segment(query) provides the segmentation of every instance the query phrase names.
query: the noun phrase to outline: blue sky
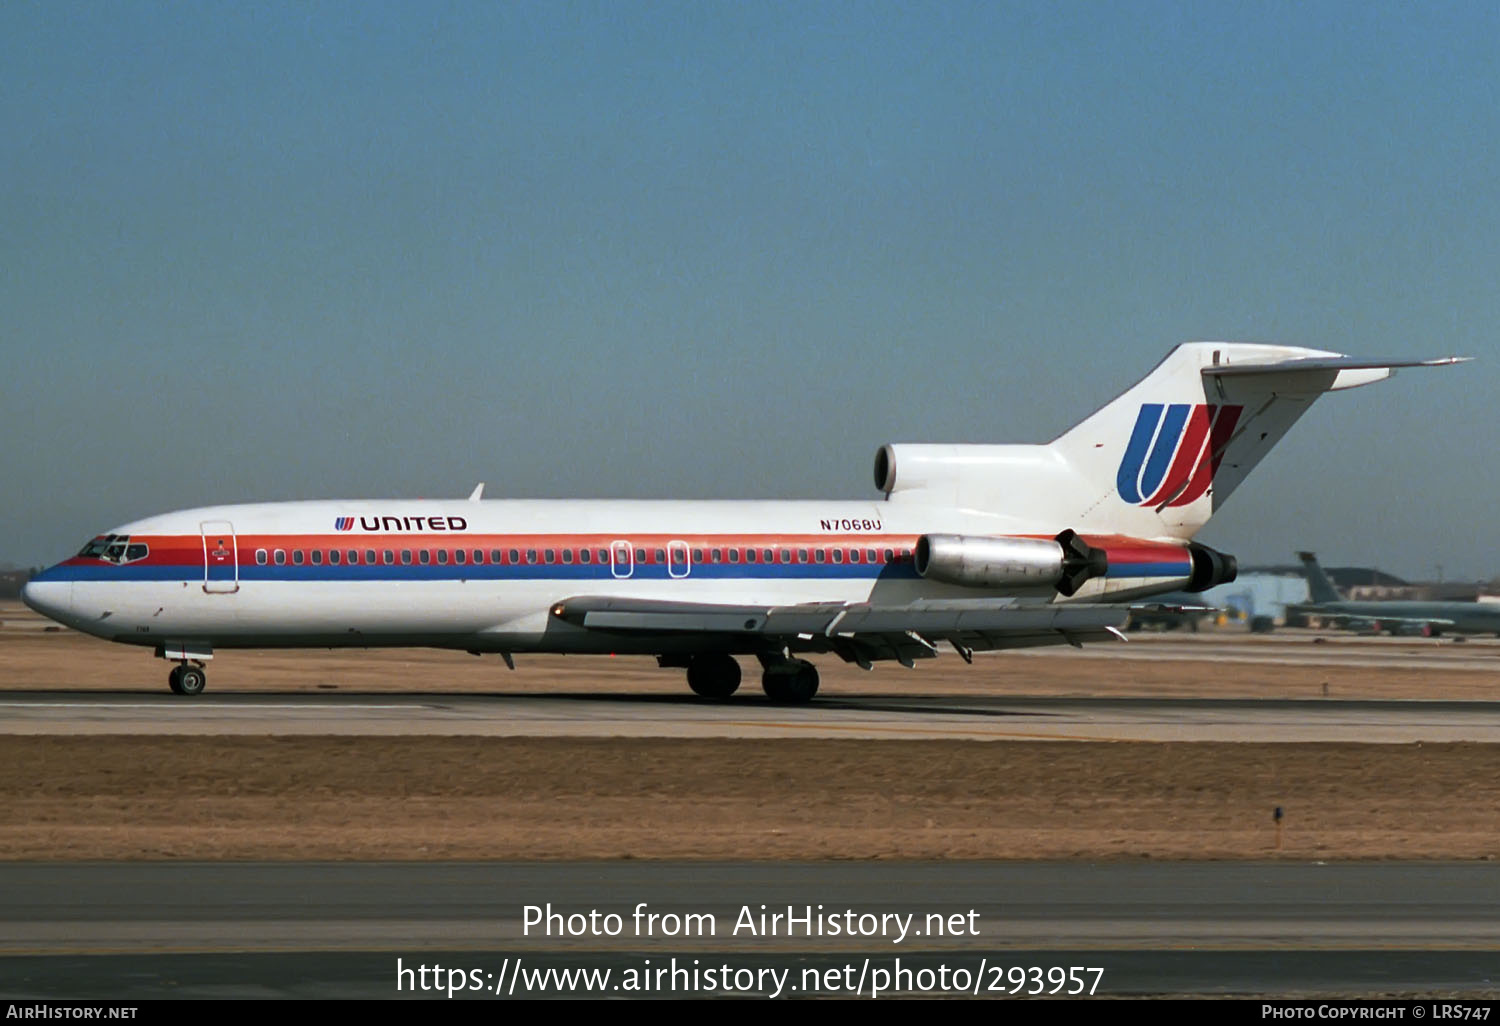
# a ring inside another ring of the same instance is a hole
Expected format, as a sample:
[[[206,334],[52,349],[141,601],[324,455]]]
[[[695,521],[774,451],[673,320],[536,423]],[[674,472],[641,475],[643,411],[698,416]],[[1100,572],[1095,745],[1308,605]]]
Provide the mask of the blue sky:
[[[1472,579],[1500,574],[1495,461],[1500,261],[1500,8],[1492,4],[1277,3],[85,4],[0,4],[0,397],[9,430],[0,457],[0,560],[50,563],[102,529],[151,512],[213,502],[315,497],[464,495],[482,478],[491,496],[874,497],[869,463],[884,441],[1046,441],[1113,396],[1180,340],[1272,339],[1368,355],[1478,355],[1467,367],[1417,373],[1322,401],[1201,535],[1249,561],[1286,561],[1296,547],[1410,574]]]

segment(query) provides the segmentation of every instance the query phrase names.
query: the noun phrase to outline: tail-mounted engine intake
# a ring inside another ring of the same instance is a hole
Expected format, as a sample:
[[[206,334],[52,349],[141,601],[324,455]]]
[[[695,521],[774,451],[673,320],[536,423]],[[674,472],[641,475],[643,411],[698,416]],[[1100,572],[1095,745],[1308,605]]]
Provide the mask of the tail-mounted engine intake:
[[[1190,592],[1201,592],[1217,585],[1234,581],[1237,576],[1237,561],[1234,556],[1220,552],[1195,542],[1188,545],[1191,561],[1191,575],[1185,589]]]
[[[919,537],[915,550],[915,569],[922,578],[968,587],[1001,588],[1053,587],[1063,596],[1072,596],[1088,579],[1105,576],[1109,567],[1105,551],[1090,547],[1070,528],[1051,540],[1007,537],[982,537],[932,534]]]

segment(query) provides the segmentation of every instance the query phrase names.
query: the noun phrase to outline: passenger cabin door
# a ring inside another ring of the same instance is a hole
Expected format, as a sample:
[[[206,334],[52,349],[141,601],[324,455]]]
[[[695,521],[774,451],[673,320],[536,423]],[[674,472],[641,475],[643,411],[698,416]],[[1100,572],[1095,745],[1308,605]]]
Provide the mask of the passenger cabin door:
[[[614,578],[619,579],[625,579],[632,576],[634,565],[634,554],[631,542],[626,540],[615,540],[611,546],[611,571]]]
[[[237,541],[232,523],[225,521],[205,521],[200,524],[204,557],[204,579],[203,590],[208,593],[233,593],[239,591],[237,548]]]

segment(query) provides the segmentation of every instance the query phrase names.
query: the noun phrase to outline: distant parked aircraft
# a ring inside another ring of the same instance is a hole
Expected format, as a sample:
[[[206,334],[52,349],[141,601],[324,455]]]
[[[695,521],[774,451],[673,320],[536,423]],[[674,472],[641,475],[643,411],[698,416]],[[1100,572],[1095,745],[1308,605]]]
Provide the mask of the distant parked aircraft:
[[[1313,552],[1299,552],[1313,603],[1297,607],[1301,611],[1349,628],[1388,632],[1394,634],[1418,632],[1432,636],[1448,633],[1470,634],[1493,633],[1500,637],[1500,605],[1462,601],[1409,601],[1397,600],[1349,601],[1340,594],[1320,566]]]
[[[1156,596],[1149,601],[1132,605],[1128,627],[1132,631],[1147,627],[1159,627],[1165,630],[1171,630],[1184,625],[1193,632],[1198,632],[1199,620],[1219,613],[1218,607],[1204,604],[1199,595],[1188,592],[1178,591]]]

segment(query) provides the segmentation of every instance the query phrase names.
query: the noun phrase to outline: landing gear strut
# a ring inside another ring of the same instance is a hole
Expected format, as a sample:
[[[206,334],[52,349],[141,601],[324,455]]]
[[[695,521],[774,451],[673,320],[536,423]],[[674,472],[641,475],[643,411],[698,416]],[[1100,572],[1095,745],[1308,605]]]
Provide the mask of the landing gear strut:
[[[692,657],[687,666],[687,678],[690,688],[697,694],[706,698],[720,699],[729,698],[738,688],[741,681],[741,670],[737,661],[729,654],[706,654]]]
[[[809,661],[797,659],[778,662],[767,666],[763,672],[762,687],[769,699],[777,704],[803,704],[809,702],[816,695],[819,685],[819,675],[815,666]]]
[[[169,675],[169,686],[175,694],[191,696],[200,694],[206,686],[206,673],[199,667],[186,663],[182,663],[173,667]]]

